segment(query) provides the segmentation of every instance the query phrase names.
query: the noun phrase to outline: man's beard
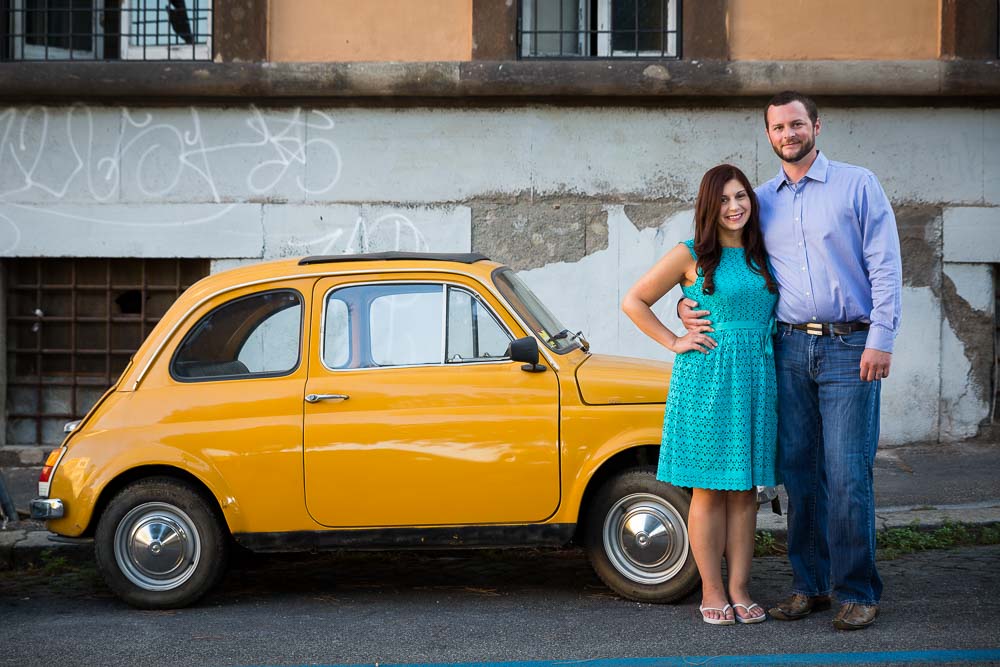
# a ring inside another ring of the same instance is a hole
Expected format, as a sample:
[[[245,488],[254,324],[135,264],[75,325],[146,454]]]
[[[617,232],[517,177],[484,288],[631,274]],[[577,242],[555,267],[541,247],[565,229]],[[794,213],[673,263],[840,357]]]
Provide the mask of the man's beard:
[[[799,150],[790,157],[786,157],[782,152],[782,147],[777,147],[772,144],[772,148],[777,156],[782,160],[789,163],[795,163],[801,160],[810,154],[815,149],[815,138],[811,137],[799,143]]]

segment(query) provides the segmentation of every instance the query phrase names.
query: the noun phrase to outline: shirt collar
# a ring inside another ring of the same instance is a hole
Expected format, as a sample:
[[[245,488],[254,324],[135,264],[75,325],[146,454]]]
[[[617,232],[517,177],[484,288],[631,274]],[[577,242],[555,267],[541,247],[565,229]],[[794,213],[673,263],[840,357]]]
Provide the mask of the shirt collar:
[[[804,178],[806,178],[820,182],[826,182],[828,174],[829,161],[821,151],[817,151],[817,156]],[[783,169],[779,168],[779,172],[774,180],[776,192],[780,190],[783,185],[791,185]]]

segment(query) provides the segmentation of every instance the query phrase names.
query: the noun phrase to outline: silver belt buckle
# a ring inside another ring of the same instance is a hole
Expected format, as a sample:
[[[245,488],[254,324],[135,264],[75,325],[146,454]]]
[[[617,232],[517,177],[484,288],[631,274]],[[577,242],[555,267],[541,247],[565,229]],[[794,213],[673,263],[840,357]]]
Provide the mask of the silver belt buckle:
[[[824,335],[823,325],[819,323],[806,323],[806,332],[811,335],[820,336]]]

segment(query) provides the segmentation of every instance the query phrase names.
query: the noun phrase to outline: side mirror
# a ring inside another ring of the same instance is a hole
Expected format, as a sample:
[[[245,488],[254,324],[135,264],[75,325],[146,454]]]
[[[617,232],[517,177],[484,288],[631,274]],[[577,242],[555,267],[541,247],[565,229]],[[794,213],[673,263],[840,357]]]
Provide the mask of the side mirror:
[[[533,337],[529,336],[512,341],[508,349],[508,355],[512,361],[528,362],[521,366],[521,369],[527,372],[543,372],[547,367],[538,363],[539,357],[537,342]]]

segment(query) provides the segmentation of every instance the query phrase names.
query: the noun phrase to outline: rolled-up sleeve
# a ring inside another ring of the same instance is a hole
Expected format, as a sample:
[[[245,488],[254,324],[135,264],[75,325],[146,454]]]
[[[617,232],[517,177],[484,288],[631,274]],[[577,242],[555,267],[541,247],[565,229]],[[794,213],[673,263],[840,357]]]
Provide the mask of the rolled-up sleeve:
[[[874,174],[869,174],[860,191],[858,216],[862,225],[864,262],[871,286],[872,308],[870,315],[870,328],[865,347],[892,353],[895,336],[899,330],[901,315],[902,274],[899,239],[895,217],[888,198]]]

